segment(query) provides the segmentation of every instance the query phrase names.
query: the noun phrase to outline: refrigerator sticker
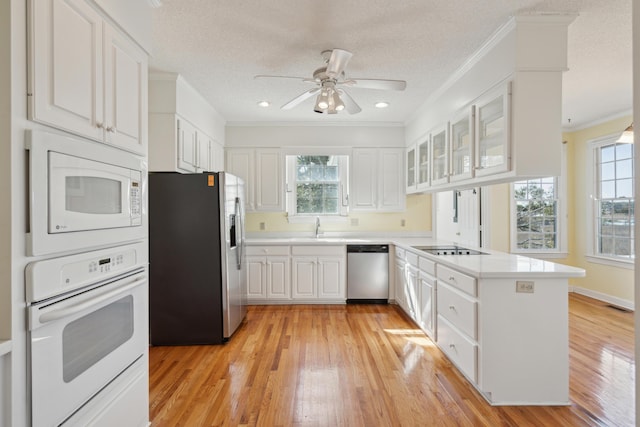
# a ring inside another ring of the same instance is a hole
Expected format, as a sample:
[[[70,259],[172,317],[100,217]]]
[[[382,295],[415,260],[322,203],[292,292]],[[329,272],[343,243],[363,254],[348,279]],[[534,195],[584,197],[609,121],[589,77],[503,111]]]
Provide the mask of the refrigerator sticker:
[[[214,178],[215,179],[214,175],[208,175],[208,185],[209,187],[213,187],[215,184]]]

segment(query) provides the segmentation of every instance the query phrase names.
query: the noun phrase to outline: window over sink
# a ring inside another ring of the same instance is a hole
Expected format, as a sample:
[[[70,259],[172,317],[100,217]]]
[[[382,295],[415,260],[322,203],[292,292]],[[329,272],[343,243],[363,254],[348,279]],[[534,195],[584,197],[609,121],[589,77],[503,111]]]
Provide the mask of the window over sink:
[[[317,217],[336,218],[347,215],[348,209],[348,155],[323,155],[286,155],[287,197],[287,212],[290,222],[294,217],[304,221],[308,219]]]

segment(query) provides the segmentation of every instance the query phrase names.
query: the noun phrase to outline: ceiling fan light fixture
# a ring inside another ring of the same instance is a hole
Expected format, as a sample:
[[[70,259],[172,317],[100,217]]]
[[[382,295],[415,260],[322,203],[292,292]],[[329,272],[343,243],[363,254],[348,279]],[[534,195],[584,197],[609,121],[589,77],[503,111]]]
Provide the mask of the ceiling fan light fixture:
[[[375,107],[380,109],[385,108],[387,108],[390,104],[388,102],[384,101],[379,101],[374,104]]]
[[[341,111],[344,110],[345,106],[337,91],[333,91],[332,97],[334,109],[337,111]]]
[[[627,127],[616,142],[621,143],[634,143],[634,137],[633,122],[631,125]]]

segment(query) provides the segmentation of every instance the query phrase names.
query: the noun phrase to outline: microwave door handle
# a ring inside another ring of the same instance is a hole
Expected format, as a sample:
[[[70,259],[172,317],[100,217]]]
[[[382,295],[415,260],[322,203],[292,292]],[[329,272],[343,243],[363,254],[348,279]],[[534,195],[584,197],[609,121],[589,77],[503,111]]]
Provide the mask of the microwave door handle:
[[[147,280],[146,276],[137,278],[132,282],[128,283],[110,291],[104,293],[94,298],[71,306],[44,313],[40,315],[38,321],[42,324],[58,320],[65,317],[75,314],[109,299],[119,294],[134,288],[145,282]]]

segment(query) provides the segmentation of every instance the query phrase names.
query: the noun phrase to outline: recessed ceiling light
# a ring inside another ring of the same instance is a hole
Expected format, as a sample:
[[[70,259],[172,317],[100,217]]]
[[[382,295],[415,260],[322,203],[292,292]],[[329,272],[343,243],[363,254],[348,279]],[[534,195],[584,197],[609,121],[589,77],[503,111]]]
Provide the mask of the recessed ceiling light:
[[[387,102],[382,101],[375,103],[375,107],[378,108],[385,108],[389,106],[389,103]]]
[[[265,108],[270,106],[270,102],[265,100],[257,102],[258,106]]]

